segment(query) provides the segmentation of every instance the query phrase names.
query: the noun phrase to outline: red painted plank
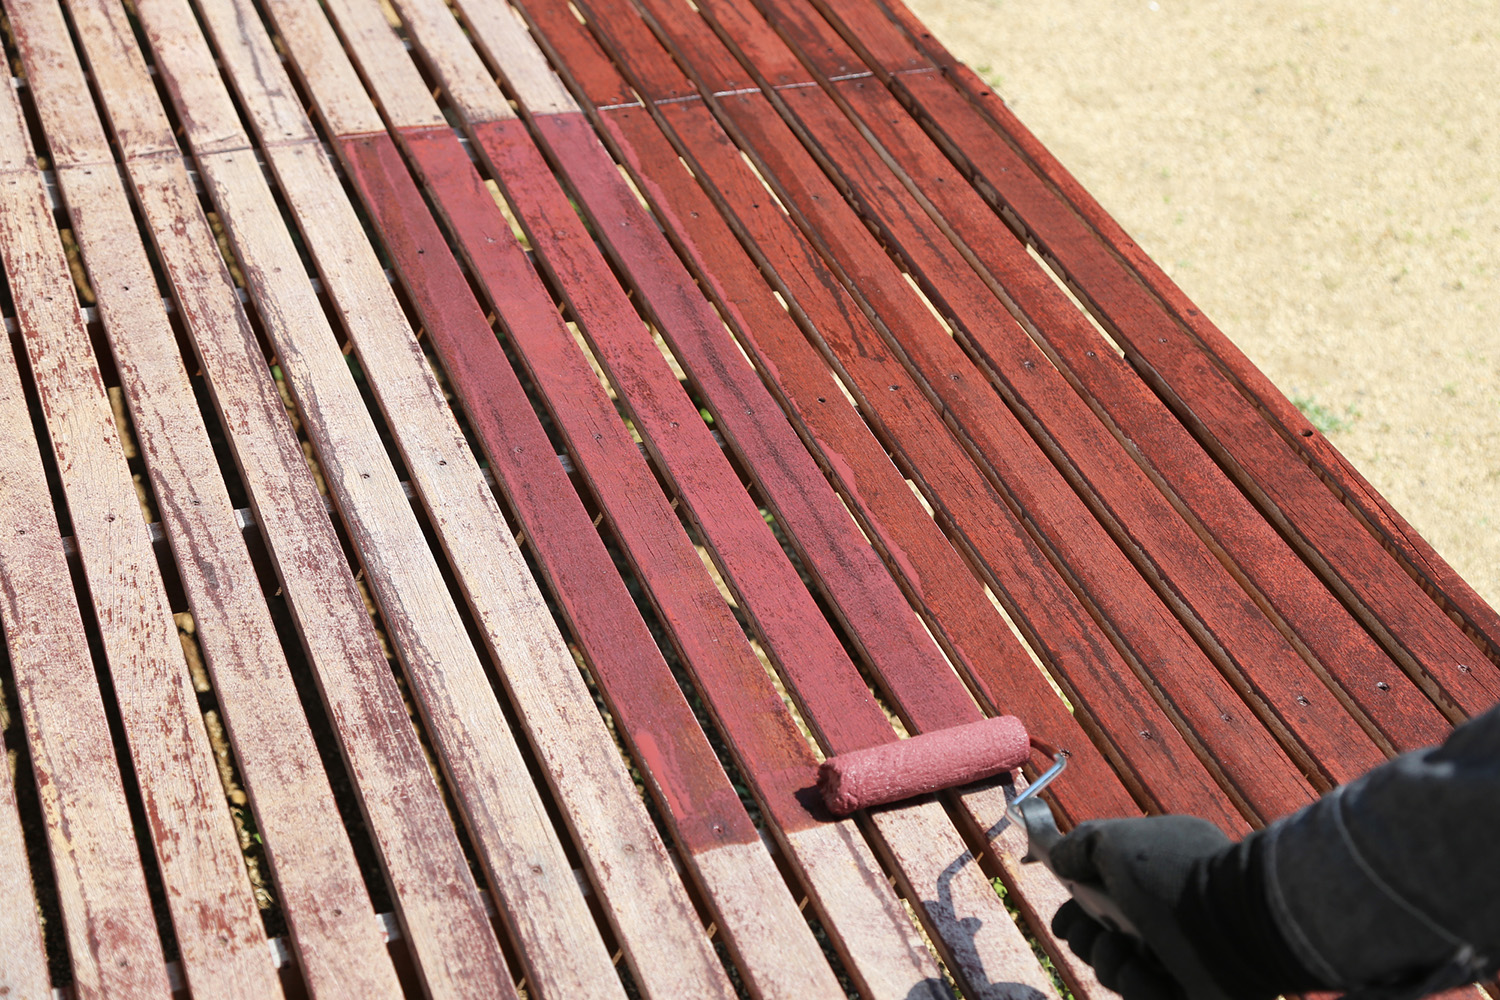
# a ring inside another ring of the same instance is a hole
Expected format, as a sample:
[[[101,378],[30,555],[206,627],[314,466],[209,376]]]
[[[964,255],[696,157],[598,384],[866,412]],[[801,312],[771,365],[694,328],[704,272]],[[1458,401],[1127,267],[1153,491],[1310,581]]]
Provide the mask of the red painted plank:
[[[1111,542],[1003,407],[990,407],[982,420],[960,419],[1010,488],[1022,488],[1020,508],[1051,527],[1043,537],[1081,582],[1165,692],[1192,731],[1205,742],[1254,807],[1271,816],[1309,799],[1309,792],[1296,770]],[[744,147],[753,151],[782,201],[804,214],[803,225],[833,246],[824,246],[824,257],[842,262],[851,284],[868,296],[875,313],[901,330],[936,330],[936,324],[859,222],[759,94],[734,94],[717,101],[718,109]],[[696,66],[698,51],[678,44],[679,63]],[[675,12],[659,2],[647,4],[664,24]],[[694,33],[695,46],[705,41],[702,31]],[[796,88],[786,94],[805,94],[809,88]]]
[[[581,114],[536,116],[532,126],[557,163],[564,164],[573,189],[617,266],[629,276],[675,356],[715,416],[715,425],[751,474],[769,508],[787,530],[805,567],[814,575],[856,645],[899,703],[898,711],[918,729],[938,729],[983,717],[970,697],[755,372],[635,196]],[[658,361],[637,371],[645,391],[664,394],[679,390],[670,371]],[[1017,667],[1031,669],[1025,654],[1013,640],[993,652]],[[647,424],[642,429],[656,439],[667,428]]]
[[[508,361],[389,135],[342,137],[336,142],[351,179],[372,216],[495,472],[607,698],[621,734],[634,747],[679,838],[694,853],[727,843],[755,843],[759,838],[639,614],[629,613],[633,602],[548,440]],[[431,191],[462,190],[474,169],[450,134],[410,133],[404,135]],[[506,324],[562,324],[556,311],[538,286],[534,293],[509,295],[503,305]],[[537,281],[520,270],[527,262],[510,260],[516,280],[510,288]]]
[[[684,659],[702,679],[706,702],[735,747],[739,761],[777,825],[792,831],[815,823],[796,797],[796,791],[809,786],[816,759],[785,711],[739,626],[717,592],[661,490],[523,254],[516,247],[505,220],[450,129],[402,130],[402,138],[479,283],[496,309],[532,380],[545,394],[550,414],[567,441],[578,469],[594,491]]]
[[[1449,724],[1253,507],[1185,429],[1079,313],[1006,228],[883,87],[860,79],[836,85],[873,135],[935,205],[992,276],[990,281],[1070,381],[1144,461],[1156,484],[1185,504],[1214,543],[1234,560],[1261,597],[1340,684],[1343,692],[1399,752],[1441,741]],[[978,329],[968,347],[989,358],[992,350]]]
[[[810,723],[833,753],[896,737],[832,631],[688,398],[653,344],[643,336],[644,326],[604,264],[584,227],[518,120],[484,122],[473,129],[505,196],[516,211],[541,262],[560,287],[597,356],[642,431],[646,445],[689,510],[731,584],[746,599],[744,607],[806,707]]]
[[[1478,710],[1500,698],[1500,670],[1482,660],[1415,582],[1393,565],[1382,543],[1402,553],[1409,567],[1439,567],[1423,580],[1497,659],[1496,618],[1442,562],[1381,504],[1374,504],[1369,486],[1346,477],[1344,462],[1268,383],[1146,258],[1002,106],[972,75],[954,67],[952,77],[974,94],[968,98],[949,81],[931,72],[904,73],[886,78],[896,95],[915,109],[943,148],[992,203],[1013,213],[1027,232],[1084,293],[1146,379],[1304,556],[1451,718]],[[837,22],[847,40],[853,11],[870,11],[861,0],[836,0]],[[1363,523],[1329,494],[1320,471],[1366,519]],[[1383,528],[1379,539],[1368,532],[1370,522]],[[1033,163],[1045,163],[1042,177],[1033,172]],[[970,101],[985,104],[988,116],[980,113]]]
[[[912,597],[928,612],[928,622],[954,660],[964,667],[989,710],[1020,713],[1038,737],[1074,750],[1065,804],[1074,817],[1126,813],[1135,806],[1096,749],[1089,744],[989,603],[979,582],[927,513],[855,409],[846,404],[832,374],[780,304],[711,202],[680,164],[677,154],[648,115],[634,107],[605,111],[605,126],[655,210],[688,258],[696,263],[695,273],[733,323],[782,406],[793,419],[892,568],[902,573]],[[569,52],[556,62],[579,71],[572,78],[584,93],[601,104],[628,87],[608,77],[609,63],[564,6],[535,4],[527,10],[544,28],[550,43]],[[912,711],[898,699],[895,708],[909,716]],[[671,66],[666,60],[651,60],[651,67]],[[803,262],[814,271],[817,263],[807,256]],[[933,683],[944,683],[943,670]]]
[[[786,93],[784,99],[840,173],[865,218],[878,224],[942,311],[955,319],[960,338],[982,349],[990,383],[1073,484],[1145,578],[1152,581],[1163,598],[1268,727],[1285,742],[1295,741],[1332,784],[1345,782],[1384,760],[1381,752],[1189,526],[1015,322],[949,242],[822,91],[806,88]],[[975,428],[996,424],[1002,404],[977,381],[944,379],[939,373],[965,369],[964,353],[946,333],[935,328],[905,336],[902,342],[919,377],[994,462],[997,451]],[[841,86],[862,86],[860,79]]]
[[[1040,616],[1039,627],[1029,631],[1043,653],[1058,651],[1055,661],[1065,676],[1079,664],[1101,664],[1095,677],[1110,693],[1099,701],[1102,716],[1129,720],[1117,730],[1127,756],[1177,755],[1162,774],[1194,771],[1190,758],[1148,699],[1129,691],[1129,671],[1033,546],[950,438],[946,429],[926,405],[907,407],[903,401],[889,403],[878,393],[877,409],[903,429],[911,428],[911,441],[919,442],[917,462],[928,469],[946,462],[955,472],[941,476],[960,485],[944,489],[948,498],[961,509],[974,543],[1011,589],[1037,596],[1020,602],[1022,627],[1027,628],[1030,616]],[[701,106],[693,102],[668,103],[662,107],[683,132],[700,131],[699,141],[688,140],[701,158],[693,168],[703,176],[703,162],[708,162],[716,184],[733,184],[740,199],[741,210],[760,231],[760,238],[792,255],[798,264],[785,272],[800,283],[790,296],[816,302],[837,337],[841,327],[847,328],[847,353],[881,385],[900,370],[858,311],[828,279],[809,247],[799,246],[795,232],[764,195],[759,183]],[[1197,806],[1234,825],[1211,795]],[[638,112],[622,110],[610,116],[617,123],[629,122]],[[1041,581],[1016,571],[1020,564],[1038,568]],[[1143,742],[1140,732],[1169,732],[1167,738]],[[1176,790],[1172,782],[1162,781],[1162,791],[1169,796],[1193,794]],[[571,58],[578,58],[588,49],[574,43]],[[624,30],[636,22],[622,17],[614,24]],[[1085,712],[1092,711],[1089,695],[1078,698]],[[1009,693],[1003,690],[991,694],[1003,703]],[[545,9],[545,4],[527,4],[527,11]],[[795,361],[778,369],[779,374],[801,363]],[[825,403],[814,403],[807,409],[824,410]],[[1010,549],[997,540],[1010,539]]]

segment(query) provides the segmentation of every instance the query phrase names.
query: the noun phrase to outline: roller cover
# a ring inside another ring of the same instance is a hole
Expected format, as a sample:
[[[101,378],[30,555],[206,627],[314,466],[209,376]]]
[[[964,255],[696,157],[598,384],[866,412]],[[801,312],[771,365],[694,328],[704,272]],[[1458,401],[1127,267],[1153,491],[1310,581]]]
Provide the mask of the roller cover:
[[[1022,722],[1013,716],[1002,716],[924,734],[829,758],[819,767],[818,788],[830,812],[841,817],[858,809],[870,807],[977,781],[1020,766],[1029,758],[1029,738]]]

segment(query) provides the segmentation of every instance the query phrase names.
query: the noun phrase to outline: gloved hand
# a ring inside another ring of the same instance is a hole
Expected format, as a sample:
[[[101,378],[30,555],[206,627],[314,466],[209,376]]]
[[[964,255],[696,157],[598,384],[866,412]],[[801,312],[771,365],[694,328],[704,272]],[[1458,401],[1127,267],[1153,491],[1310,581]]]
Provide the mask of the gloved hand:
[[[1236,845],[1211,823],[1184,815],[1086,822],[1054,846],[1050,857],[1055,874],[1066,881],[1087,884],[1109,896],[1140,937],[1105,927],[1073,900],[1058,909],[1051,927],[1079,957],[1093,966],[1101,984],[1120,993],[1125,1000],[1269,1000],[1284,992],[1319,986],[1286,946],[1267,905],[1254,836]]]

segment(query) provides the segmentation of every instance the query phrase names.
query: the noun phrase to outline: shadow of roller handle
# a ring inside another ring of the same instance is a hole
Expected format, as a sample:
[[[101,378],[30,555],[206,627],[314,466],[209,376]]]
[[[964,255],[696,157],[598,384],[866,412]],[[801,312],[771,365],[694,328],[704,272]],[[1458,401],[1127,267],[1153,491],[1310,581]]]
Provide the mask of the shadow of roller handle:
[[[1008,804],[1007,814],[1011,821],[1026,832],[1028,847],[1023,863],[1040,862],[1058,878],[1088,915],[1110,930],[1126,934],[1138,940],[1140,936],[1133,924],[1099,883],[1074,881],[1058,875],[1053,866],[1051,852],[1063,837],[1049,805],[1037,794],[1062,772],[1067,762],[1066,754],[1033,740],[1033,746],[1053,756],[1054,764]]]

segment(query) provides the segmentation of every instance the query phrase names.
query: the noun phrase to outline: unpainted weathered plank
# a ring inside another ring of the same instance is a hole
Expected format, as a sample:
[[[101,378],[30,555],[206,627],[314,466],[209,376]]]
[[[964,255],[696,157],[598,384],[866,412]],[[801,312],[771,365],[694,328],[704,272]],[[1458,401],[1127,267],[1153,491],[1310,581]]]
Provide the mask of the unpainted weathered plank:
[[[241,151],[213,153],[199,157],[201,175],[233,241],[282,368],[300,408],[330,489],[338,502],[396,643],[404,650],[410,680],[476,839],[482,844],[489,874],[506,889],[500,893],[508,923],[531,958],[529,978],[546,989],[607,993],[621,989],[558,840],[495,703],[494,696],[436,565],[312,288],[296,262],[297,254],[246,139]],[[181,35],[191,20],[164,25],[152,19],[153,32],[181,40],[183,47],[166,49],[177,61],[157,67],[167,76],[202,74],[209,55],[200,37],[191,47]],[[234,112],[225,97],[217,107],[187,109],[217,123],[221,112]],[[547,955],[568,955],[569,961],[545,962]],[[192,55],[198,65],[185,65],[185,55]]]
[[[504,959],[397,687],[262,354],[180,158],[131,145],[134,136],[151,133],[151,120],[166,121],[142,62],[132,74],[114,73],[117,88],[105,95],[139,203],[201,363],[305,647],[336,729],[409,941],[429,992],[434,996],[492,996],[509,978]],[[51,123],[65,139],[73,118]],[[94,56],[96,63],[127,54],[107,50]],[[42,100],[66,93],[66,88],[47,88]]]
[[[217,996],[276,997],[281,992],[243,860],[152,547],[63,253],[38,172],[12,171],[0,189],[0,248],[79,550],[162,877],[186,975],[193,988]],[[0,143],[12,158],[25,146],[19,115],[5,115]],[[17,4],[10,14],[20,37],[25,37],[33,8]]]
[[[42,125],[86,161],[54,163],[72,226],[95,295],[159,511],[195,621],[195,628],[277,882],[279,902],[287,917],[303,977],[313,997],[397,997],[401,992],[356,862],[238,524],[118,173],[100,165],[110,153],[99,119],[79,114],[62,121],[47,115]],[[55,63],[31,82],[33,91],[86,86],[77,62],[65,67]]]

